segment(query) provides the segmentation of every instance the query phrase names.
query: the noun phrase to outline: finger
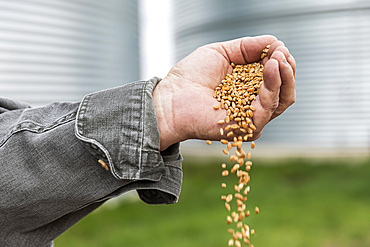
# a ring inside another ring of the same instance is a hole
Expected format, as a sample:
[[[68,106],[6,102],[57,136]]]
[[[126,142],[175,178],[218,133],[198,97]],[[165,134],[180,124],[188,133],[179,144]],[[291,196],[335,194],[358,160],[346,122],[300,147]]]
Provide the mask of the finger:
[[[271,59],[266,62],[263,75],[264,81],[259,91],[259,94],[256,98],[252,103],[255,109],[253,120],[254,124],[257,128],[256,132],[260,132],[267,123],[269,122],[272,115],[276,109],[279,103],[279,96],[281,84],[281,81],[279,67],[279,62],[275,59]]]
[[[275,51],[274,54],[272,54],[271,58],[277,60],[279,64],[279,69],[280,73],[281,83],[279,99],[279,104],[275,111],[274,112],[271,118],[272,119],[278,116],[284,112],[288,107],[294,103],[296,98],[295,87],[295,82],[294,73],[292,68],[286,59],[285,54],[279,51]]]
[[[267,54],[267,57],[270,59],[275,50],[279,47],[285,47],[285,45],[282,41],[278,40],[277,40],[271,44]]]
[[[288,58],[290,54],[288,48],[284,46],[281,46],[277,47],[271,55],[270,58],[275,54],[273,53],[279,52],[277,51],[281,52],[286,59]]]
[[[293,55],[290,54],[290,55],[287,60],[288,62],[291,66],[293,70],[294,76],[295,79],[296,75],[296,62],[293,56]]]
[[[262,50],[268,45],[275,42],[277,40],[276,37],[269,35],[263,35],[265,36],[247,37],[230,41],[218,43],[214,44],[217,45],[219,50],[224,53],[230,63],[232,62],[236,64],[245,64],[259,61]]]
[[[276,48],[274,52],[279,51],[283,53],[287,61],[290,65],[292,67],[294,76],[295,76],[296,65],[294,57],[291,55],[287,47],[283,46],[280,46]]]

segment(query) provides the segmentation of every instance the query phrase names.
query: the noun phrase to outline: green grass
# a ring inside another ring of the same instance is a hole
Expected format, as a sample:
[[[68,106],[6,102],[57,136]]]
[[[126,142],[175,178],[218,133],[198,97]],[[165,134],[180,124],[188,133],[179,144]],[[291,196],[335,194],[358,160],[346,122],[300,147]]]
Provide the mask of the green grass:
[[[259,215],[252,214],[246,221],[251,227],[256,229],[256,236],[252,237],[252,241],[256,247],[313,247],[361,247],[370,246],[370,161],[357,161],[347,164],[343,161],[325,160],[321,161],[305,160],[285,160],[271,165],[271,161],[256,160],[251,171],[251,191],[248,196],[247,207],[253,211],[254,206],[260,206]],[[223,190],[220,185],[224,178],[220,176],[220,161],[193,161],[189,159],[183,163],[184,179],[180,201],[174,205],[147,205],[140,201],[122,204],[114,209],[103,207],[85,218],[55,241],[56,247],[77,247],[156,246],[165,247],[169,246],[186,247],[197,246],[208,247],[225,247],[230,236],[227,232],[226,219],[227,213],[220,198]],[[227,179],[231,183],[237,180],[230,175]]]

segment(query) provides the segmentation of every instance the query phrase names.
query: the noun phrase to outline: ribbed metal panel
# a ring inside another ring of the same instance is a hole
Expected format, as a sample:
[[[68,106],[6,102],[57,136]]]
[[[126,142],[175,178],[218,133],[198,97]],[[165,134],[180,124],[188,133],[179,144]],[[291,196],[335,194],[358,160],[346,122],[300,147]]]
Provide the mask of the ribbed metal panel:
[[[131,0],[69,0],[0,0],[0,97],[7,97],[28,102],[34,105],[42,105],[54,101],[78,101],[87,93],[105,88],[119,85],[139,79],[138,17],[137,0]]]
[[[287,0],[245,1],[240,0],[228,1],[217,1],[175,0],[175,30],[177,59],[179,60],[199,46],[207,43],[241,37],[265,34],[273,34],[284,42],[296,59],[298,67],[297,76],[297,103],[282,116],[269,124],[259,142],[264,143],[276,143],[302,147],[323,147],[336,148],[355,147],[370,148],[370,142],[370,35],[370,1],[346,0],[324,1],[320,0],[302,1]]]

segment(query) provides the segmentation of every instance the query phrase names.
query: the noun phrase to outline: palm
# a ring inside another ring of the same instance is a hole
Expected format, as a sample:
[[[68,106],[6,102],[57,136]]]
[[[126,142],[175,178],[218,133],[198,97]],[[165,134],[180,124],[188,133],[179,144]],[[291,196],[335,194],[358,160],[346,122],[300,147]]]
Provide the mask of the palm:
[[[174,109],[180,109],[181,105],[185,104],[187,108],[192,110],[185,113],[187,114],[186,118],[188,121],[187,131],[191,132],[191,138],[204,139],[208,139],[209,136],[216,136],[216,130],[217,120],[222,119],[227,115],[223,110],[213,111],[213,107],[219,103],[212,97],[215,88],[225,76],[226,74],[231,72],[232,68],[227,60],[218,52],[212,49],[198,49],[173,67],[169,73],[168,76],[175,85],[181,88],[174,97],[179,100],[175,102]]]

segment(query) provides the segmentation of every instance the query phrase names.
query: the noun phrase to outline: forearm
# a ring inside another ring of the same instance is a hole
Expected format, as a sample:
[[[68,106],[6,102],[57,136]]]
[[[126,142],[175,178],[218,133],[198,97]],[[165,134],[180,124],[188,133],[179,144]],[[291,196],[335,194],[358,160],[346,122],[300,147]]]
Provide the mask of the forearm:
[[[151,93],[156,81],[146,82],[139,82],[118,88],[89,95],[80,103],[60,103],[41,108],[12,110],[9,109],[0,114],[0,153],[1,159],[0,188],[0,225],[8,227],[0,229],[0,246],[8,242],[25,246],[33,246],[42,244],[53,239],[108,199],[130,190],[136,189],[143,200],[148,203],[173,203],[177,201],[180,191],[182,175],[181,160],[177,145],[164,152],[159,151],[158,131],[151,99]],[[104,160],[111,170],[106,171],[97,163],[98,158]]]

